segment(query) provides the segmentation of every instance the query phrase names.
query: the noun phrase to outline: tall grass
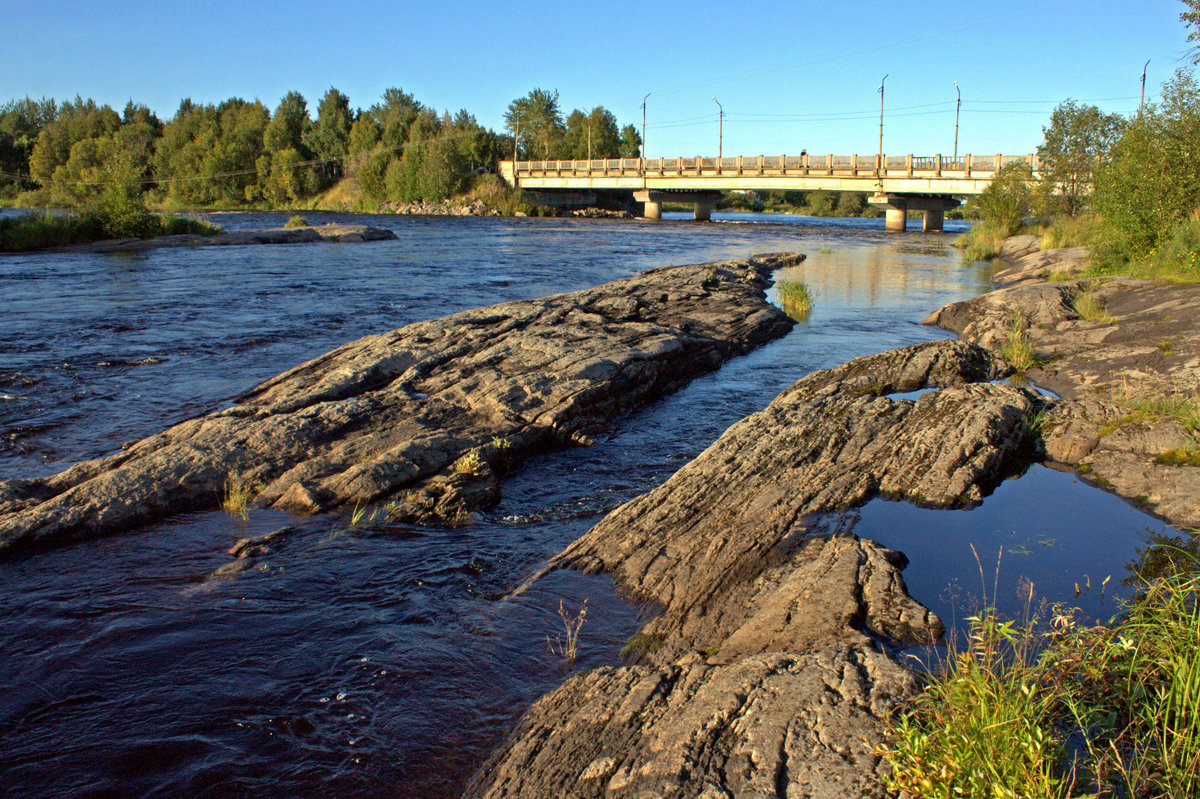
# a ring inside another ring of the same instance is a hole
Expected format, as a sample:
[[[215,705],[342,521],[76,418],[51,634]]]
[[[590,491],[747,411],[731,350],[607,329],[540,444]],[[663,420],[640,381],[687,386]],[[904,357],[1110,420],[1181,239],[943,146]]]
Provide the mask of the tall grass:
[[[1040,249],[1046,250],[1070,247],[1087,246],[1095,241],[1100,231],[1102,222],[1095,214],[1082,214],[1077,216],[1060,216],[1041,226],[1041,236]]]
[[[1022,373],[1039,365],[1026,329],[1028,326],[1023,312],[1019,309],[1014,309],[1011,314],[1010,327],[1005,341],[1002,345],[1002,354],[1008,364],[1018,373]]]
[[[815,294],[803,282],[794,280],[780,280],[776,287],[781,307],[786,314],[798,321],[803,321],[809,319]]]
[[[893,721],[891,743],[882,750],[893,769],[888,786],[924,797],[1060,797],[1077,796],[1182,798],[1200,796],[1200,575],[1195,557],[1173,549],[1163,576],[1145,580],[1141,592],[1110,625],[1080,626],[1071,612],[1056,609],[1047,627],[1003,621],[989,611],[970,619],[968,649],[950,656],[944,669]]]

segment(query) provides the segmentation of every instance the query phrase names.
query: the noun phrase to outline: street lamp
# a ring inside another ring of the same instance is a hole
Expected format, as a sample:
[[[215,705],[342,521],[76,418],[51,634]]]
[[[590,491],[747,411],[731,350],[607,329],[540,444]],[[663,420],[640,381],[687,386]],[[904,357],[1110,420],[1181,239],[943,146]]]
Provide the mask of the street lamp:
[[[641,106],[642,112],[643,110],[641,145],[641,155],[643,159],[645,158],[646,146],[646,101],[651,94],[652,93],[647,93],[644,97]]]
[[[1144,103],[1144,95],[1146,76],[1146,69],[1151,61],[1148,59],[1144,66],[1141,78],[1141,99],[1139,105],[1139,112],[1138,117],[1140,118],[1142,114]]]
[[[720,169],[723,150],[723,115],[724,117],[723,107],[715,97],[712,98],[714,102],[718,104],[719,110],[719,136],[718,159],[718,172]]]
[[[890,73],[887,73],[881,80],[881,84],[879,88],[880,98],[880,115],[879,138],[879,150],[877,174],[879,178],[879,189],[882,194],[883,169],[883,124],[884,102],[884,86],[886,79]]]
[[[957,160],[957,144],[959,128],[959,112],[961,105],[961,93],[957,81],[954,81],[954,85],[958,94],[956,106],[956,117],[954,143],[954,153],[953,157],[956,162]]]

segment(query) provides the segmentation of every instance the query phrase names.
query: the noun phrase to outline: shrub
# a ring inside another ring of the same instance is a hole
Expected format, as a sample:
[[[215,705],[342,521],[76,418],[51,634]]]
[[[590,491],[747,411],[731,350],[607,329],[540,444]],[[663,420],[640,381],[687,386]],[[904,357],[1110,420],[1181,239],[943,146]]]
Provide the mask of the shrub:
[[[1031,185],[1033,179],[1031,167],[1025,163],[1013,163],[1002,167],[991,182],[978,197],[977,202],[981,217],[998,235],[1007,236],[1016,233],[1021,227],[1025,218],[1030,214],[1033,200]]]
[[[294,215],[286,221],[285,228],[291,229],[294,228],[308,227],[309,225],[308,221],[302,216],[298,215]]]

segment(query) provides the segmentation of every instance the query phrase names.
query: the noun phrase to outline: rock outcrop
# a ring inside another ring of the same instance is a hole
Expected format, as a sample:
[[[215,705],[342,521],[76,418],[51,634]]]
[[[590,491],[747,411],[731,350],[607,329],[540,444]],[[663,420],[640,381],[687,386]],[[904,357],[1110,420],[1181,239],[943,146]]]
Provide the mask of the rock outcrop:
[[[1132,500],[1176,525],[1200,528],[1200,467],[1172,463],[1168,453],[1200,452],[1200,435],[1162,413],[1146,409],[1154,400],[1197,399],[1200,384],[1200,285],[1118,277],[1047,280],[1046,275],[1079,274],[1088,263],[1081,247],[1054,251],[1031,251],[998,265],[995,279],[1013,281],[989,293],[939,309],[924,321],[957,332],[961,338],[999,353],[1018,323],[1040,363],[1028,372],[1029,379],[1063,397],[1045,423],[1046,454],[1054,461],[1077,468],[1081,475]],[[1023,252],[1026,246],[1017,238],[1006,250]]]
[[[873,797],[886,795],[880,780],[883,719],[916,686],[910,673],[888,654],[887,647],[935,640],[943,633],[941,621],[907,594],[901,574],[904,556],[850,534],[824,530],[822,513],[853,507],[881,494],[941,508],[974,505],[999,481],[1025,468],[1036,453],[1030,423],[1044,400],[1027,389],[991,383],[1009,371],[999,359],[970,344],[940,341],[863,358],[803,378],[762,410],[741,421],[660,487],[618,508],[548,565],[611,573],[624,593],[659,610],[636,637],[638,664],[577,675],[536,704],[468,788],[469,797],[680,797],[711,796]],[[931,388],[914,401],[886,395]]]
[[[686,384],[692,378],[789,330],[792,322],[764,299],[771,271],[798,262],[804,256],[780,254],[716,263],[660,269],[584,291],[482,308],[360,339],[261,384],[228,409],[178,424],[160,434],[126,445],[119,454],[79,464],[55,476],[0,483],[0,550],[109,534],[176,513],[217,507],[230,487],[241,487],[253,494],[251,504],[309,513],[347,504],[391,501],[392,517],[460,517],[496,497],[495,473],[538,449],[584,442],[613,416]]]

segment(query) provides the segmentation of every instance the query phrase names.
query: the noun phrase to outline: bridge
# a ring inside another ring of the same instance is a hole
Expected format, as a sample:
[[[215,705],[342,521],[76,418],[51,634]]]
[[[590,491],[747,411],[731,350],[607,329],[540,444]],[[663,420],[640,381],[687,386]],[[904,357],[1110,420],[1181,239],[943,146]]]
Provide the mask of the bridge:
[[[884,208],[887,230],[904,230],[908,210],[924,211],[924,231],[942,230],[945,211],[960,205],[960,197],[980,194],[1004,165],[1028,163],[1036,177],[1040,166],[1036,155],[965,155],[952,158],[944,156],[814,155],[803,154],[683,158],[639,158],[559,161],[500,161],[499,174],[513,187],[548,192],[633,191],[635,200],[644,203],[644,217],[659,220],[663,202],[692,203],[696,220],[709,220],[713,204],[727,191],[827,190],[870,193],[870,203]]]

